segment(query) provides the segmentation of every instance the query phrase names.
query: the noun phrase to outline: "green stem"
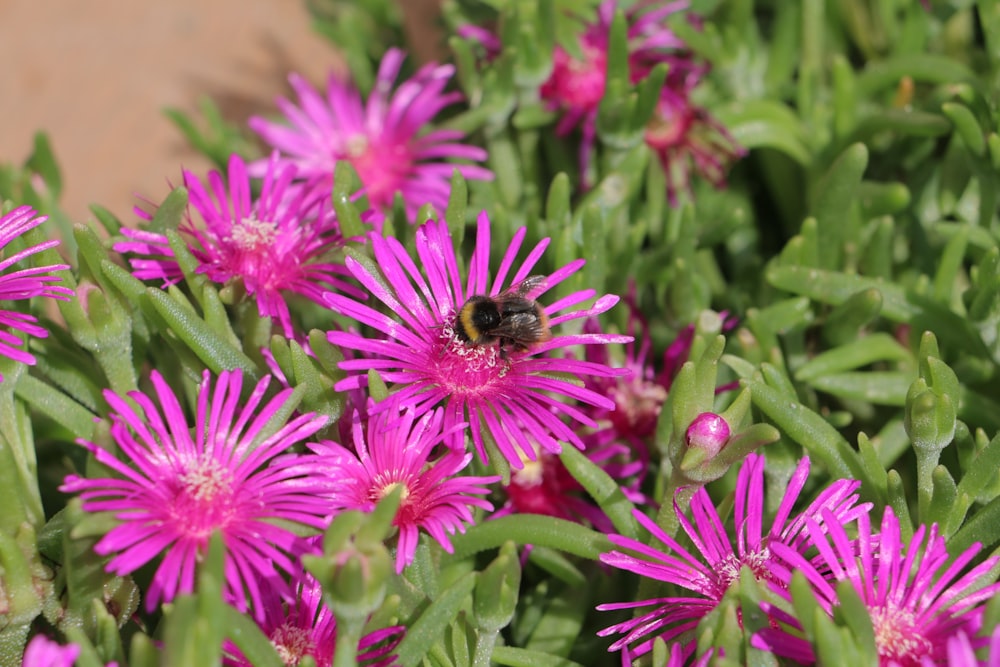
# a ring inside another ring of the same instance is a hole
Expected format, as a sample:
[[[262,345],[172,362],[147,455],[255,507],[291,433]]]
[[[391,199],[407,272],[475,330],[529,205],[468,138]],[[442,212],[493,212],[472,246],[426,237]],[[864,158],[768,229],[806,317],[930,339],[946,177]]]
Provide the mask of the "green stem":
[[[332,667],[357,667],[357,652],[364,624],[364,619],[356,619],[337,617],[337,631],[336,644]]]
[[[923,523],[929,512],[934,492],[933,473],[939,462],[939,452],[932,454],[925,452],[921,452],[919,448],[915,448],[917,453],[918,479],[918,520]]]
[[[473,667],[489,667],[492,663],[492,656],[498,633],[495,631],[480,630],[477,634],[476,644],[472,664]]]

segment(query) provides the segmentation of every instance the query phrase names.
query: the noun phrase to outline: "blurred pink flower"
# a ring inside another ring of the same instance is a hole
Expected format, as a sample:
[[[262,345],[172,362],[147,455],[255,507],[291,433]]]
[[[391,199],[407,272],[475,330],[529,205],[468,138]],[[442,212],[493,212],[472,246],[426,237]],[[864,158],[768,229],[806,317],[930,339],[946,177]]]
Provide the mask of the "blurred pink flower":
[[[22,667],[73,667],[80,653],[81,647],[75,644],[62,645],[42,635],[36,635],[26,646],[22,660]]]
[[[673,205],[677,204],[678,193],[682,191],[690,193],[693,172],[718,188],[726,186],[726,173],[731,163],[746,155],[746,150],[740,146],[724,126],[704,109],[695,105],[689,97],[700,76],[694,73],[663,88],[660,99],[645,132],[646,145],[655,153],[666,176],[668,200]]]
[[[413,221],[419,208],[428,202],[442,215],[447,205],[452,173],[456,169],[467,179],[490,180],[493,174],[487,169],[473,164],[441,161],[450,158],[482,163],[487,157],[484,148],[460,143],[466,134],[458,130],[425,130],[443,109],[461,100],[458,92],[443,92],[454,72],[453,65],[427,64],[392,92],[405,55],[400,49],[390,49],[382,59],[373,91],[365,102],[350,84],[331,76],[325,98],[298,75],[291,74],[290,82],[299,99],[299,106],[280,98],[277,103],[290,125],[275,123],[259,117],[250,118],[249,125],[266,142],[283,153],[282,162],[294,164],[298,169],[298,177],[305,179],[327,199],[330,195],[335,164],[341,160],[348,160],[359,175],[371,207],[382,210],[391,208],[395,194],[401,193],[409,218]],[[266,162],[260,161],[250,166],[257,173],[264,171]]]
[[[581,132],[580,164],[586,178],[596,135],[598,108],[605,94],[610,28],[619,3],[615,0],[606,0],[599,5],[597,22],[587,26],[580,36],[578,46],[583,58],[576,57],[561,47],[556,47],[553,58],[553,71],[539,92],[551,109],[562,112],[555,131],[561,137],[579,127]],[[687,0],[664,2],[643,0],[634,4],[624,12],[628,27],[629,73],[632,84],[643,80],[657,64],[666,63],[673,78],[688,71],[694,66],[684,44],[666,24],[666,18],[688,8]]]

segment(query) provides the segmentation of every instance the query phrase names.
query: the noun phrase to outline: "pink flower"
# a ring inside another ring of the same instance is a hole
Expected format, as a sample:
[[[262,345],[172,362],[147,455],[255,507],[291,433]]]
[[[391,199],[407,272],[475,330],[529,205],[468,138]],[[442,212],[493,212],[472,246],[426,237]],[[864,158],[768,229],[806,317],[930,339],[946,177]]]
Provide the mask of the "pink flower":
[[[944,538],[938,534],[936,525],[918,527],[908,546],[902,542],[899,522],[891,508],[886,507],[878,535],[872,534],[869,517],[863,515],[858,522],[858,541],[851,540],[837,518],[825,511],[807,520],[805,530],[819,551],[818,557],[808,561],[800,554],[779,543],[772,548],[787,570],[800,570],[812,585],[820,606],[830,614],[838,601],[836,589],[838,581],[849,581],[868,610],[874,630],[876,647],[882,666],[917,667],[924,663],[945,664],[949,654],[949,645],[962,632],[975,649],[986,645],[990,639],[976,636],[982,626],[983,602],[1000,592],[1000,583],[986,584],[983,579],[1000,559],[994,555],[962,574],[982,547],[977,543],[953,559],[948,553]],[[797,622],[770,604],[764,609],[787,628],[773,626],[753,635],[752,643],[756,647],[801,661],[815,660],[809,641],[797,635]],[[777,590],[779,595],[790,600],[787,590]]]
[[[278,652],[283,664],[292,667],[300,664],[305,657],[311,657],[318,667],[331,667],[337,644],[337,630],[335,616],[323,601],[323,591],[316,579],[306,572],[298,572],[291,585],[292,595],[289,602],[284,600],[272,590],[265,591],[263,613],[259,626]],[[393,652],[405,633],[405,627],[394,626],[372,632],[362,637],[358,648],[357,663],[363,667],[389,667],[395,660]],[[252,663],[245,659],[233,645],[227,643],[226,650],[228,654],[225,664],[232,667],[252,667]]]
[[[812,536],[806,532],[807,522],[817,520],[825,512],[824,527],[832,520],[845,525],[870,511],[870,503],[857,504],[859,481],[839,480],[823,491],[800,515],[790,520],[791,512],[806,481],[810,466],[808,457],[803,458],[790,479],[770,529],[764,534],[764,457],[751,453],[740,468],[735,495],[736,548],[705,489],[700,487],[691,498],[692,523],[675,501],[675,512],[682,528],[699,554],[692,554],[643,514],[636,510],[634,518],[668,549],[662,550],[621,535],[609,535],[611,543],[628,551],[612,551],[601,556],[601,562],[695,593],[691,595],[598,605],[599,610],[631,609],[655,606],[652,611],[599,631],[600,636],[624,633],[609,649],[620,650],[627,646],[633,655],[641,656],[649,652],[657,635],[668,643],[679,640],[696,627],[701,619],[718,605],[744,565],[749,567],[759,581],[773,582],[777,588],[786,587],[791,576],[777,567],[789,553],[802,554],[808,549]],[[696,646],[690,641],[685,644],[685,656],[689,656]]]
[[[259,117],[250,118],[249,124],[266,142],[283,153],[283,162],[297,165],[299,177],[315,182],[326,198],[330,195],[334,167],[339,160],[348,160],[358,173],[372,207],[381,210],[391,208],[396,192],[401,193],[410,219],[414,219],[420,206],[430,202],[440,214],[445,210],[450,190],[450,179],[455,168],[467,179],[492,179],[491,171],[475,165],[439,161],[450,158],[480,162],[487,158],[484,149],[460,143],[465,134],[458,130],[423,130],[443,109],[461,100],[461,94],[443,92],[454,72],[454,66],[428,64],[391,92],[405,56],[399,49],[390,49],[382,59],[373,92],[365,103],[352,86],[331,75],[325,99],[297,74],[290,75],[290,82],[299,99],[299,107],[281,98],[277,104],[292,126],[274,123]],[[265,166],[262,161],[250,167],[261,172]]]
[[[324,529],[328,507],[317,495],[323,486],[309,475],[308,463],[316,459],[303,455],[280,455],[324,426],[326,417],[303,414],[280,426],[271,422],[285,407],[292,391],[287,388],[262,405],[270,377],[263,378],[245,401],[241,400],[242,372],[222,372],[213,388],[206,370],[199,390],[193,429],[178,398],[156,370],[151,375],[156,400],[137,390],[125,398],[106,390],[104,395],[111,408],[111,435],[124,455],[124,461],[92,442],[79,441],[116,476],[90,479],[69,474],[60,490],[80,494],[87,512],[111,512],[119,523],[95,545],[96,553],[112,556],[106,570],[122,577],[163,555],[147,594],[146,609],[152,611],[158,603],[194,590],[196,566],[206,552],[211,534],[219,530],[226,547],[226,591],[239,609],[246,610],[248,596],[255,611],[261,607],[261,582],[282,586],[275,568],[292,572],[299,538],[282,522]]]
[[[556,133],[564,136],[579,126],[582,133],[580,152],[581,168],[586,175],[595,139],[598,108],[605,92],[610,29],[618,3],[614,0],[606,0],[599,6],[597,23],[587,26],[579,38],[579,48],[582,53],[582,59],[575,57],[561,47],[556,47],[553,58],[553,70],[549,78],[541,87],[540,94],[552,109],[561,111],[562,115],[556,126]],[[683,43],[664,22],[671,15],[687,9],[688,0],[660,3],[644,0],[636,3],[625,12],[628,27],[629,68],[632,84],[643,80],[658,63],[667,63],[672,78],[694,67]]]
[[[693,104],[690,98],[691,91],[697,83],[701,74],[693,73],[671,86],[664,86],[658,105],[646,128],[645,137],[646,144],[656,155],[666,176],[668,199],[672,205],[676,205],[679,191],[691,191],[691,175],[693,171],[719,189],[726,185],[726,171],[732,162],[746,155],[746,150],[737,144],[725,127],[704,109]]]
[[[484,213],[479,216],[476,246],[464,286],[450,233],[445,222],[427,222],[417,230],[415,242],[420,269],[398,240],[370,234],[369,242],[382,276],[349,257],[346,264],[356,278],[397,316],[398,320],[340,294],[328,293],[326,299],[332,309],[380,332],[385,338],[371,340],[353,332],[329,331],[329,342],[368,355],[340,363],[350,375],[335,386],[338,391],[363,386],[368,369],[375,369],[384,381],[395,384],[391,400],[373,406],[379,411],[392,401],[414,409],[418,416],[443,403],[445,440],[453,449],[464,449],[465,435],[455,426],[468,421],[473,442],[483,462],[487,459],[487,439],[516,468],[522,468],[522,456],[534,461],[537,446],[546,451],[559,452],[563,441],[582,448],[580,437],[561,417],[593,427],[594,423],[574,402],[610,408],[614,405],[608,398],[579,385],[576,379],[591,376],[616,376],[622,372],[604,365],[579,360],[542,356],[547,352],[577,345],[600,345],[630,340],[627,336],[600,334],[555,335],[522,348],[500,344],[475,344],[462,338],[456,329],[458,314],[471,296],[498,297],[507,285],[523,285],[548,244],[547,238],[534,247],[514,275],[510,275],[527,229],[517,230],[490,282],[490,222]],[[592,288],[572,293],[551,304],[539,306],[538,321],[547,320],[544,331],[571,320],[604,312],[619,300],[607,294],[584,310],[566,310],[596,296]],[[585,261],[577,259],[544,278],[526,298],[533,299],[579,270]]]
[[[411,409],[399,414],[394,410],[384,410],[368,418],[366,439],[362,422],[355,417],[353,428],[353,450],[329,441],[309,445],[326,463],[322,469],[329,483],[329,496],[333,513],[344,509],[373,510],[377,502],[397,487],[402,487],[401,501],[393,522],[399,532],[396,561],[397,574],[413,560],[420,531],[426,532],[450,553],[452,549],[448,535],[465,531],[465,525],[474,522],[472,508],[478,507],[491,512],[493,506],[482,497],[490,492],[485,485],[498,481],[499,477],[457,477],[473,456],[449,449],[435,459],[430,457],[446,434],[441,431],[445,413],[439,409],[417,418]],[[459,424],[452,428],[462,429],[465,425]]]
[[[39,216],[30,206],[21,206],[0,217],[0,292],[0,301],[4,302],[30,299],[39,296],[68,300],[73,293],[70,288],[51,284],[62,280],[52,272],[70,269],[67,264],[56,264],[12,270],[8,272],[10,268],[29,257],[58,245],[59,241],[54,239],[31,245],[12,253],[6,251],[7,246],[16,239],[47,220],[47,216]],[[23,341],[12,331],[17,331],[40,338],[47,338],[48,332],[37,324],[37,318],[24,312],[0,308],[0,355],[28,365],[35,364],[35,357],[22,347]]]
[[[184,171],[184,184],[189,189],[191,203],[205,224],[196,224],[189,216],[179,229],[189,242],[189,248],[199,263],[198,271],[220,285],[240,280],[249,295],[255,296],[261,316],[276,318],[287,337],[292,337],[294,332],[286,299],[288,294],[298,294],[322,304],[322,294],[332,288],[360,296],[357,289],[343,280],[346,271],[342,265],[329,259],[330,252],[344,242],[325,202],[303,189],[293,193],[290,186],[296,172],[294,166],[280,163],[276,155],[267,160],[260,197],[253,199],[249,175],[242,159],[234,154],[230,157],[227,183],[220,172],[210,171],[207,186],[189,171]],[[170,284],[177,282],[183,275],[165,235],[149,231],[123,228],[122,233],[130,240],[114,244],[115,251],[140,255],[129,260],[135,276],[141,279],[158,279]]]
[[[81,647],[75,644],[61,645],[43,635],[36,635],[28,644],[23,654],[22,665],[26,667],[73,667],[80,653]]]

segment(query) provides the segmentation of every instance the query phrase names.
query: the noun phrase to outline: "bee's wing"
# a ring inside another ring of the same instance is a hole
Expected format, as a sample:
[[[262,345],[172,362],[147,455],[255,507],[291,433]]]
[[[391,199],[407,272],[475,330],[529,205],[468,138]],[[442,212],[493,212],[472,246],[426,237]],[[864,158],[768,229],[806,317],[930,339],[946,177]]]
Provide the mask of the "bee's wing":
[[[513,313],[504,318],[498,326],[490,330],[490,335],[500,338],[504,338],[526,343],[549,340],[551,335],[544,318],[540,318],[533,312]]]
[[[547,276],[543,275],[534,275],[526,278],[520,282],[512,285],[501,293],[497,298],[506,297],[512,297],[532,299],[547,288]]]

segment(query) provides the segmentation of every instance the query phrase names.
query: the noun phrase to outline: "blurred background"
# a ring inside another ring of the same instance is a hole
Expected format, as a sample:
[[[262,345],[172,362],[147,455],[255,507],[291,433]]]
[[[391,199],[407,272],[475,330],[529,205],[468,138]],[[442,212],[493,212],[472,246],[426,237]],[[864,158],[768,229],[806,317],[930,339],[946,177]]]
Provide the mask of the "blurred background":
[[[193,150],[162,110],[168,106],[196,113],[200,97],[211,96],[227,120],[243,124],[250,114],[273,111],[275,96],[289,93],[286,74],[294,69],[316,84],[324,80],[329,70],[340,68],[334,48],[312,30],[305,3],[294,0],[176,0],[154,3],[121,0],[0,0],[0,162],[21,164],[31,151],[34,132],[46,130],[62,171],[63,185],[62,207],[73,221],[90,220],[89,203],[101,203],[128,224],[134,220],[131,210],[137,195],[159,202],[168,192],[167,180],[179,184],[182,166],[201,174],[211,166]]]

